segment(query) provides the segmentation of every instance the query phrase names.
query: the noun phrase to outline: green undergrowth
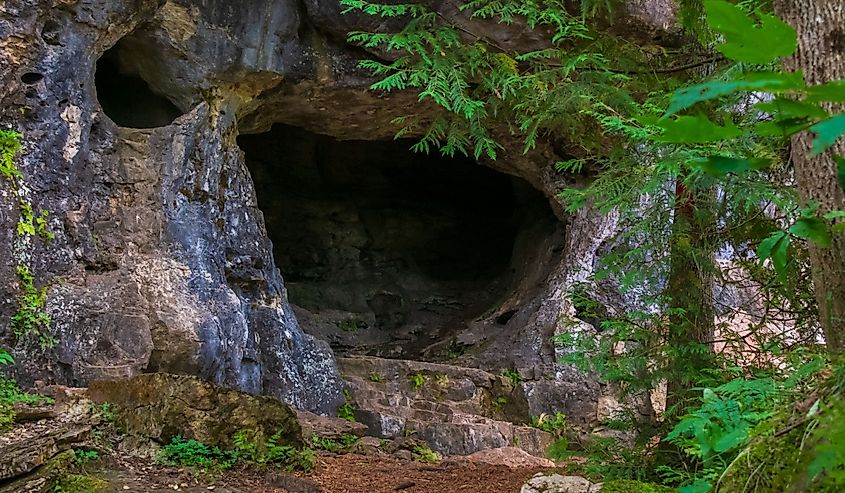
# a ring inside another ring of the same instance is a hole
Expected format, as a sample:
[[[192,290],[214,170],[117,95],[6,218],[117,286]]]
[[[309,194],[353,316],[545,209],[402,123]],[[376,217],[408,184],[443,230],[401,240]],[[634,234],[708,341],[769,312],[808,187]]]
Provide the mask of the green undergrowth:
[[[339,453],[346,452],[360,440],[358,436],[346,433],[335,439],[325,437],[321,437],[315,434],[311,438],[311,444],[314,449],[327,451],[335,453]]]
[[[601,493],[674,493],[676,489],[658,484],[642,482],[634,480],[612,480],[603,483]]]
[[[157,461],[165,465],[192,467],[209,471],[225,471],[237,465],[252,465],[280,467],[290,471],[298,470],[309,471],[314,467],[314,455],[312,450],[307,448],[300,449],[292,446],[279,444],[280,432],[266,439],[251,430],[240,430],[233,438],[234,448],[226,450],[211,446],[193,439],[185,439],[179,436],[173,438],[170,443],[164,446],[158,454]]]
[[[0,374],[0,432],[9,429],[14,421],[15,414],[14,409],[14,404],[40,405],[53,402],[51,398],[25,392],[21,390],[14,380]]]
[[[713,491],[728,493],[765,493],[784,492],[831,493],[845,491],[845,366],[836,367],[821,387],[797,396],[784,405],[770,418],[760,423],[751,433],[752,437],[736,457],[713,483]]]
[[[337,417],[343,419],[347,421],[354,422],[356,421],[355,414],[355,410],[353,404],[353,400],[350,392],[347,388],[343,390],[344,402],[342,405],[338,407],[337,412]]]
[[[22,135],[14,131],[0,129],[0,174],[5,178],[14,184],[16,179],[18,179],[21,175],[15,164],[14,159],[16,155],[22,147],[21,141]]]
[[[12,329],[18,340],[33,340],[43,349],[53,348],[58,342],[55,337],[51,335],[49,331],[52,320],[50,316],[46,311],[46,304],[47,288],[40,288],[36,286],[34,276],[28,267],[19,264],[17,271],[21,293],[18,300],[18,310],[12,317]]]
[[[104,491],[110,486],[107,481],[89,475],[79,474],[68,474],[55,484],[51,493],[95,493]]]
[[[426,445],[418,445],[413,447],[412,451],[412,457],[415,461],[419,462],[428,463],[436,463],[440,461],[440,456],[429,447]]]
[[[529,425],[533,427],[549,433],[557,437],[562,436],[567,429],[566,416],[564,413],[559,412],[555,414],[543,414],[531,418]]]

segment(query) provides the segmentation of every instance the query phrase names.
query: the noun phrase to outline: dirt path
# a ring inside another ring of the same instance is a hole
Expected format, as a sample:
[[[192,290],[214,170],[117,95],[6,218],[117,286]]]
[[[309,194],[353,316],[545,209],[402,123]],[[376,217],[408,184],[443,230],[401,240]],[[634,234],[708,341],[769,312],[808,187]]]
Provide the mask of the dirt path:
[[[323,460],[317,469],[310,478],[319,484],[325,493],[388,493],[398,491],[405,491],[411,493],[512,493],[517,493],[526,479],[530,478],[538,470],[512,469],[502,466],[494,466],[482,464],[446,463],[437,465],[406,462],[391,458],[378,458],[347,455]]]
[[[168,468],[142,461],[124,462],[90,470],[93,475],[110,481],[106,492],[132,492],[161,493],[170,491],[232,493],[391,493],[399,491],[410,493],[518,493],[524,481],[536,473],[538,469],[512,469],[502,466],[450,462],[446,461],[440,464],[426,464],[401,460],[391,457],[349,455],[322,455],[318,457],[315,470],[308,474],[290,475],[273,470],[242,469],[230,471],[216,477],[196,473],[186,469]]]

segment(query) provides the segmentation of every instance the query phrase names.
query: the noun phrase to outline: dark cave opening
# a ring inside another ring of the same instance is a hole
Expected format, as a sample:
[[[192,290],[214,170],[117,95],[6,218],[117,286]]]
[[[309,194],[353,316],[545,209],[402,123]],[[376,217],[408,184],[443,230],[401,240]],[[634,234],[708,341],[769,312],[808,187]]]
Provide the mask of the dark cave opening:
[[[138,68],[139,63],[149,63],[143,59],[150,56],[129,35],[105,52],[97,62],[95,80],[98,101],[106,115],[118,126],[139,129],[156,128],[169,125],[184,113],[167,98],[154,90],[140,74]]]
[[[500,305],[512,290],[519,271],[513,262],[532,241],[524,235],[536,233],[538,220],[549,224],[552,231],[557,223],[546,198],[526,182],[475,163],[472,159],[415,153],[409,150],[414,141],[341,141],[297,128],[278,124],[265,134],[239,136],[238,141],[255,184],[258,201],[290,299],[305,331],[329,342],[337,352],[361,352],[380,356],[427,359],[436,358],[436,347],[445,352],[466,325],[483,319],[501,327],[515,314],[512,308],[501,314]]]

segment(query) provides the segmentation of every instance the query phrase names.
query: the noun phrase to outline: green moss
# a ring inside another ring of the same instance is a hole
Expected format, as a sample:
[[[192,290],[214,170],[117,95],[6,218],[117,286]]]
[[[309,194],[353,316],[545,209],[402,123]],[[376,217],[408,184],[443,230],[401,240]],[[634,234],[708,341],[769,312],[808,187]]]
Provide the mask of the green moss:
[[[602,493],[674,493],[676,490],[672,488],[660,485],[632,480],[613,480],[603,483],[602,490],[601,488]]]
[[[63,477],[55,486],[53,491],[59,493],[96,493],[104,490],[110,485],[107,481],[87,475],[70,474]]]

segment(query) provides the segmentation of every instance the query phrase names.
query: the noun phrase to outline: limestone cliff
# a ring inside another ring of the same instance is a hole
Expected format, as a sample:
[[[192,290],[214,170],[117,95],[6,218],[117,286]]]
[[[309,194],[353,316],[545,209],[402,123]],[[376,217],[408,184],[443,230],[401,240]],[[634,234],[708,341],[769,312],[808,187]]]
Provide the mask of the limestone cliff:
[[[374,18],[342,14],[335,0],[4,0],[0,6],[0,123],[25,135],[18,165],[24,176],[18,196],[4,182],[0,197],[0,341],[19,356],[18,376],[25,382],[40,379],[73,384],[156,371],[193,374],[253,393],[271,394],[304,409],[330,413],[341,399],[341,382],[328,341],[338,349],[409,358],[441,358],[457,347],[461,363],[491,370],[520,369],[532,413],[562,410],[585,421],[595,420],[602,390],[596,380],[556,364],[550,336],[572,328],[574,311],[566,297],[567,287],[592,269],[597,249],[613,229],[613,219],[585,210],[574,216],[565,215],[554,197],[565,179],[553,170],[558,157],[550,143],[524,157],[518,149],[493,162],[439,163],[460,166],[465,176],[444,184],[411,168],[395,171],[381,155],[411,166],[413,159],[387,144],[396,129],[389,122],[397,116],[433,111],[417,104],[415,94],[372,94],[366,89],[370,81],[355,68],[357,59],[370,55],[344,43],[349,30],[383,28]],[[13,336],[9,320],[18,308],[20,264],[31,269],[38,285],[49,286],[46,308],[58,346],[44,351]],[[446,0],[431,2],[444,16],[483,32],[504,46],[537,46],[543,40],[521,27],[469,22]],[[637,1],[618,28],[641,38],[666,29],[671,2]],[[20,195],[37,211],[49,210],[47,226],[53,240],[17,236]],[[410,206],[390,183],[411,187],[426,180],[429,191],[451,186],[447,193],[419,195]],[[401,179],[369,182],[359,190],[356,172],[369,177],[399,174]],[[452,200],[462,185],[492,188],[467,191],[464,202]],[[281,274],[293,276],[292,293],[296,316]],[[479,204],[477,216],[455,216],[449,211],[470,209]],[[458,234],[465,225],[475,225],[479,234]],[[465,251],[467,260],[442,256]],[[482,243],[463,244],[481,235]]]

